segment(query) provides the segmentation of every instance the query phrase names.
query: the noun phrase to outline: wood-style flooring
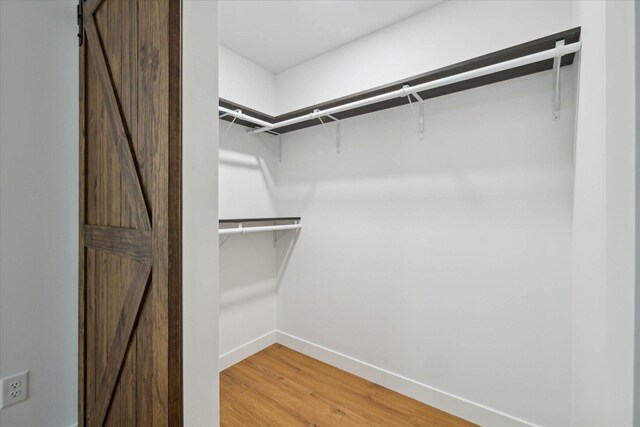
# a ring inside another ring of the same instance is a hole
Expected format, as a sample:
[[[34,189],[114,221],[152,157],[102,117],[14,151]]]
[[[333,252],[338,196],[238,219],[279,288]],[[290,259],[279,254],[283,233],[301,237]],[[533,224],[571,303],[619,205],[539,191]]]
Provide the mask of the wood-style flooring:
[[[275,344],[223,371],[220,375],[221,426],[473,426],[473,424],[454,416],[292,350],[279,344]]]

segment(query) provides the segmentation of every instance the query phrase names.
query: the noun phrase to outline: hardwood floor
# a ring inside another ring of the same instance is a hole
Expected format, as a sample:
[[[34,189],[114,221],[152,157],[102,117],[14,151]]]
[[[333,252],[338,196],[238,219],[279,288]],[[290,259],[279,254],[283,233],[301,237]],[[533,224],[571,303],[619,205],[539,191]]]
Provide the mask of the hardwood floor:
[[[221,426],[475,426],[469,422],[316,360],[279,344],[275,344],[220,373],[221,392]]]

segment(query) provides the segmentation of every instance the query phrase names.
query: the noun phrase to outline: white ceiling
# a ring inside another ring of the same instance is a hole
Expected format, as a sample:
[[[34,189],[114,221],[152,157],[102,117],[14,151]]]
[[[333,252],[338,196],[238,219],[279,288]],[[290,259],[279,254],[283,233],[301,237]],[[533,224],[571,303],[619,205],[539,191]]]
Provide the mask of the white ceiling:
[[[440,3],[442,0],[221,0],[220,5],[220,44],[268,70],[277,73],[404,19]]]

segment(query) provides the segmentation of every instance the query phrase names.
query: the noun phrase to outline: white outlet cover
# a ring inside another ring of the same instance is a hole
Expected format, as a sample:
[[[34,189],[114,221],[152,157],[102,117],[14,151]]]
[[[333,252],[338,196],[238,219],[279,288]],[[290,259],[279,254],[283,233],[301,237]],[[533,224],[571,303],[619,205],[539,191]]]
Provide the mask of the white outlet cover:
[[[0,397],[0,409],[28,399],[28,370],[20,373],[2,378],[0,386],[1,390]]]

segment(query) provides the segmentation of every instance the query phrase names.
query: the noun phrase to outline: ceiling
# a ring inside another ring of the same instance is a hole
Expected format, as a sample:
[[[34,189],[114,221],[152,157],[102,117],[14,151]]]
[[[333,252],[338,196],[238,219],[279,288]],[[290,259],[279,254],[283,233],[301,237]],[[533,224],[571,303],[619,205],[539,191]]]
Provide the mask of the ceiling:
[[[440,0],[223,0],[220,3],[220,44],[275,74],[371,33],[416,14],[441,2]]]

